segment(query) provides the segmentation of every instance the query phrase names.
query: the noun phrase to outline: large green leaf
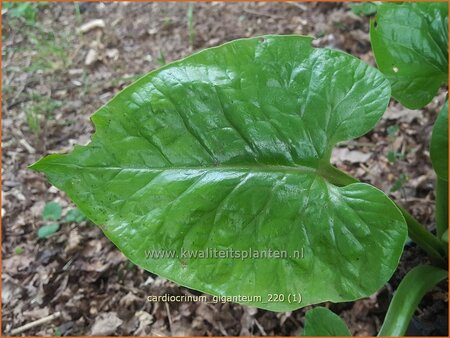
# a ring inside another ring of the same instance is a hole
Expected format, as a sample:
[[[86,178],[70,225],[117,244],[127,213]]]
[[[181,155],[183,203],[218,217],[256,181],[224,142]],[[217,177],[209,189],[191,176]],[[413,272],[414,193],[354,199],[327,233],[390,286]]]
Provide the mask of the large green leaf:
[[[342,52],[311,48],[311,38],[299,36],[266,36],[257,38],[237,40],[218,47],[205,50],[152,72],[128,87],[92,116],[96,131],[89,146],[77,146],[69,155],[50,155],[33,165],[33,169],[45,172],[54,185],[67,192],[83,213],[102,227],[106,235],[137,265],[183,285],[215,295],[235,296],[234,300],[267,309],[284,311],[324,301],[347,301],[370,295],[387,281],[396,268],[406,237],[406,224],[396,206],[380,191],[366,184],[359,183],[340,187],[333,184],[334,171],[328,162],[334,144],[367,133],[382,116],[390,97],[389,83],[379,71]],[[220,257],[186,258],[181,250],[224,250]],[[268,250],[285,250],[291,257],[268,258]],[[176,257],[157,258],[152,250],[170,250]],[[246,255],[252,254],[253,259],[233,259],[230,250]],[[245,296],[262,296],[245,302]],[[292,257],[301,251],[304,258]],[[265,258],[254,258],[256,252]]]
[[[393,97],[405,106],[412,109],[420,108],[429,103],[436,94],[441,84],[446,83],[448,78],[448,2],[409,2],[401,4],[389,3],[382,3],[379,7],[375,19],[371,21],[370,36],[375,58],[379,68],[391,81]]]
[[[345,322],[337,315],[330,310],[324,307],[316,307],[306,313],[304,329],[301,336],[352,336]]]

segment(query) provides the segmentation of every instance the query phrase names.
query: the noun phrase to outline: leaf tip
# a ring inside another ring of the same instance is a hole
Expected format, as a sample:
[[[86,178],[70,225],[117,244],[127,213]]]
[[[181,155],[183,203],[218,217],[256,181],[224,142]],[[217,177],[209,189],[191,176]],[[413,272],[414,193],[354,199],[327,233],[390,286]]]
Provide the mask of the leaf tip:
[[[34,171],[39,172],[45,172],[48,167],[49,163],[50,165],[53,159],[61,157],[63,155],[55,154],[50,154],[52,155],[48,155],[29,165],[28,166],[27,168]]]
[[[42,163],[41,163],[43,159],[43,158],[27,166],[28,169],[32,170],[37,172],[42,171]]]

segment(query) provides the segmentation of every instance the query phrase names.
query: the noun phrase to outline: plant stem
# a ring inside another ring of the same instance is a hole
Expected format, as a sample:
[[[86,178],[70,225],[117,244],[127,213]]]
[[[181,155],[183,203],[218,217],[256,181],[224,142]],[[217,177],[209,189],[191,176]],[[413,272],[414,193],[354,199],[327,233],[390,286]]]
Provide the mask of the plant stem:
[[[327,180],[334,184],[338,186],[343,186],[348,185],[354,183],[359,183],[360,181],[354,177],[349,175],[348,174],[329,164],[328,164],[321,168],[319,169],[319,173],[324,176]]]
[[[443,242],[429,232],[407,211],[395,202],[393,201],[402,213],[408,226],[408,236],[422,248],[430,257],[433,263],[446,269],[447,265],[446,255]],[[353,177],[331,165],[328,165],[318,171],[332,183],[339,186],[343,186],[354,183],[360,182],[359,180]]]
[[[443,268],[447,268],[447,263],[444,257],[446,256],[444,248],[444,243],[435,236],[426,230],[424,226],[419,223],[413,216],[400,206],[396,204],[402,213],[407,223],[408,227],[408,236],[422,248],[427,253],[434,264]]]
[[[448,277],[448,272],[442,269],[435,267],[422,265],[414,268],[404,277],[396,291],[392,300],[378,336],[404,336],[416,308],[425,294],[441,281]]]
[[[436,221],[437,235],[440,239],[444,233],[448,228],[448,182],[438,177],[436,181]]]

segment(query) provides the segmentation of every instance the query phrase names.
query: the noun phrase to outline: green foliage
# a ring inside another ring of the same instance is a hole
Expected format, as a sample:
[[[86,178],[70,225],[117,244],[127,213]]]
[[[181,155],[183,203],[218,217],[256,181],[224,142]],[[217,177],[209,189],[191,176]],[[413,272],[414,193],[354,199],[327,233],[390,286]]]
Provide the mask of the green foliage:
[[[50,202],[45,205],[45,206],[43,210],[42,217],[45,220],[51,220],[56,221],[60,219],[62,213],[62,209],[58,202]]]
[[[26,111],[27,123],[31,131],[38,137],[40,136],[41,132],[41,119],[52,119],[53,112],[57,109],[62,105],[61,101],[55,100],[48,97],[33,95],[31,96],[32,100],[29,104],[26,105]]]
[[[16,255],[20,255],[24,253],[25,252],[24,248],[17,246],[15,249],[15,253]]]
[[[60,331],[59,327],[56,327],[54,330],[54,336],[58,337],[62,336],[61,329]]]
[[[39,31],[33,33],[29,33],[28,39],[33,46],[33,50],[34,52],[31,64],[25,68],[25,72],[35,72],[37,71],[52,72],[63,69],[69,65],[69,48],[67,40],[67,37],[62,34],[56,34]]]
[[[193,9],[194,5],[195,4],[191,3],[188,5],[187,16],[187,21],[189,40],[189,45],[192,49],[194,41],[196,33],[195,34],[193,19]]]
[[[448,229],[446,229],[442,235],[441,238],[444,242],[448,243]]]
[[[448,101],[446,101],[438,116],[433,129],[430,147],[430,155],[434,169],[438,177],[436,181],[436,218],[437,234],[440,238],[448,228],[448,159]]]
[[[415,310],[423,296],[438,283],[446,279],[449,276],[447,271],[436,267],[423,265],[414,268],[409,272],[401,282],[395,293],[378,336],[404,336]],[[305,325],[301,336],[352,336],[343,320],[338,316],[326,308],[322,307],[317,307],[307,312],[305,318]]]
[[[59,203],[55,202],[48,202],[44,208],[42,215],[43,220],[59,221],[62,216],[62,209]],[[70,222],[79,223],[87,220],[86,216],[77,208],[73,208],[68,211],[62,221],[65,222]]]
[[[40,119],[38,114],[33,110],[28,110],[27,109],[26,114],[27,123],[31,131],[34,135],[39,136],[41,132]]]
[[[305,320],[304,329],[301,336],[352,336],[347,326],[343,320],[337,315],[330,310],[324,307],[316,307],[306,313]]]
[[[394,183],[390,189],[390,192],[395,192],[401,189],[406,182],[407,182],[408,178],[405,174],[400,174],[400,175],[396,181]]]
[[[351,9],[354,14],[362,16],[370,16],[376,13],[380,2],[355,2],[350,4]]]
[[[71,52],[73,52],[73,44],[71,43],[73,36],[70,32],[64,31],[52,31],[37,21],[30,27],[23,28],[21,22],[14,20],[9,20],[12,30],[22,30],[21,35],[25,38],[24,42],[16,46],[12,46],[8,48],[8,52],[13,52],[28,53],[31,58],[29,65],[23,68],[25,72],[34,72],[51,73],[59,70],[63,70],[70,66],[71,62]],[[33,6],[39,3],[31,3]]]
[[[400,4],[386,2],[379,6],[375,19],[371,21],[370,34],[373,51],[379,69],[385,74],[392,84],[392,96],[405,106],[412,109],[420,108],[429,103],[436,94],[441,84],[447,83],[448,75],[448,2],[407,2]]]
[[[48,237],[52,235],[58,231],[60,227],[61,226],[57,223],[49,223],[51,224],[44,225],[39,228],[37,234],[38,238],[43,239]]]
[[[48,221],[53,221],[52,223],[43,225],[44,226],[40,227],[37,234],[39,238],[45,238],[53,234],[59,230],[61,223],[80,223],[87,220],[87,218],[78,208],[70,209],[67,213],[63,219],[61,219],[62,215],[62,209],[59,203],[55,202],[50,202],[45,205],[42,215],[43,220]]]
[[[311,48],[311,37],[291,36],[264,36],[256,38],[237,40],[215,48],[208,49],[149,73],[127,88],[91,117],[97,129],[90,145],[78,147],[69,155],[50,155],[34,164],[32,168],[46,173],[51,183],[67,192],[82,212],[96,223],[102,225],[105,233],[133,263],[183,285],[215,295],[265,297],[269,294],[281,294],[280,301],[240,301],[257,307],[279,311],[286,311],[326,300],[338,302],[369,296],[390,278],[398,263],[406,237],[405,220],[395,205],[378,189],[363,183],[346,184],[341,173],[329,164],[332,148],[337,142],[349,140],[368,132],[382,116],[390,99],[390,85],[381,73],[348,54],[332,50]],[[209,248],[242,251],[286,250],[290,254],[304,248],[304,258],[264,259],[146,257],[144,250],[202,251]],[[288,302],[288,296],[301,292],[302,304]]]
[[[69,210],[64,218],[64,221],[67,222],[80,223],[87,220],[86,216],[77,208],[75,208],[70,210]]]
[[[167,63],[166,60],[165,55],[163,51],[161,50],[160,49],[160,54],[158,58],[157,59],[158,64],[161,66],[167,65],[165,64]]]
[[[2,5],[4,9],[7,9],[7,15],[12,16],[10,17],[20,18],[24,19],[27,23],[32,25],[36,23],[36,18],[39,8],[46,5],[46,2],[3,2]]]
[[[400,160],[404,158],[404,154],[399,152],[397,152],[390,150],[388,153],[387,157],[389,162],[394,163],[398,160]]]
[[[395,140],[396,135],[399,130],[399,126],[397,125],[392,125],[387,128],[387,133],[390,140]]]
[[[439,177],[444,180],[448,182],[448,101],[446,101],[438,116],[433,129],[430,147],[430,156],[432,161],[433,167]]]
[[[384,321],[378,336],[404,336],[414,313],[420,301],[426,293],[434,287],[438,283],[448,277],[448,272],[439,268],[431,266],[427,266],[421,265],[410,270],[401,282],[396,291],[390,305]]]
[[[392,125],[387,128],[387,138],[389,142],[389,148],[387,156],[387,158],[390,163],[394,163],[398,160],[399,160],[403,159],[405,155],[392,149],[392,146],[395,141],[397,137],[397,133],[399,129],[399,125]]]
[[[79,24],[83,23],[82,22],[82,16],[79,3],[78,2],[74,2],[74,6],[75,16],[78,23]]]

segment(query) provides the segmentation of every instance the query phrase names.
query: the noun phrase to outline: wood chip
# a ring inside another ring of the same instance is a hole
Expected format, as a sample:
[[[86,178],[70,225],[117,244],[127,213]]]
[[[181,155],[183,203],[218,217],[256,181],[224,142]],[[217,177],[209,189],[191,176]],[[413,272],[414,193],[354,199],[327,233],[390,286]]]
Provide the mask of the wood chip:
[[[88,32],[94,29],[98,28],[102,29],[105,27],[105,23],[103,19],[96,19],[84,24],[78,28],[77,32],[83,34]]]
[[[93,64],[97,61],[98,57],[98,54],[96,50],[94,49],[89,49],[89,50],[86,56],[85,61],[85,65],[88,66],[92,65]]]

